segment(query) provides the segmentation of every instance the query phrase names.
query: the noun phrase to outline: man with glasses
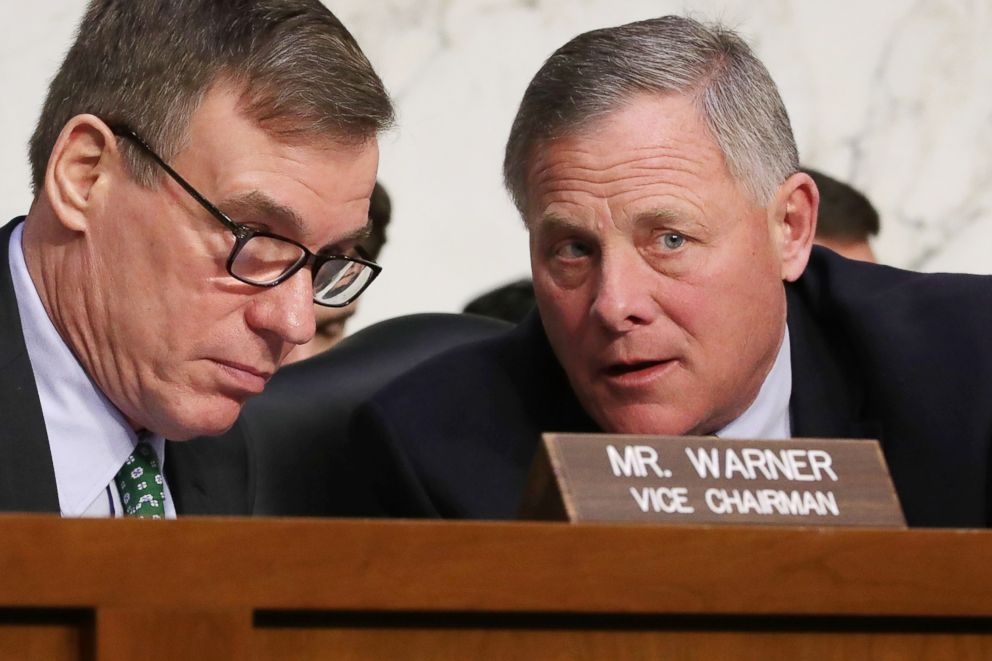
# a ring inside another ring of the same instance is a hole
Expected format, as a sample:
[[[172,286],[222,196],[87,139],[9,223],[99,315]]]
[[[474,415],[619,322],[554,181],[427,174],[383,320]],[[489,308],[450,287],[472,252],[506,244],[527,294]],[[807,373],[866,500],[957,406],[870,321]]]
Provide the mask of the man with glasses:
[[[377,169],[376,136],[392,123],[393,110],[381,82],[349,32],[318,0],[247,0],[219,3],[209,0],[94,0],[87,9],[76,39],[52,84],[30,147],[35,198],[29,213],[0,229],[0,379],[0,510],[60,512],[63,516],[173,516],[177,513],[249,513],[249,456],[239,437],[179,443],[197,436],[221,434],[233,424],[245,399],[260,392],[291,349],[308,341],[314,333],[313,303],[336,308],[353,302],[379,273],[379,267],[354,249],[368,232],[368,207]]]

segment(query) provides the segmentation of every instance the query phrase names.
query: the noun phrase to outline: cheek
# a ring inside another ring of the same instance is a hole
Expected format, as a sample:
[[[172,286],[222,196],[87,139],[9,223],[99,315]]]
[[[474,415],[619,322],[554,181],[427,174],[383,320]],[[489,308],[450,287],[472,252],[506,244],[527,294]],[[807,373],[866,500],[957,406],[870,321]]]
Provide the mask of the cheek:
[[[721,392],[732,399],[735,392],[748,392],[753,384],[751,382],[764,368],[773,355],[781,334],[785,316],[784,299],[780,283],[751,270],[733,279],[721,280],[719,285],[708,288],[705,296],[699,296],[690,323],[690,332],[698,344],[698,360],[695,366],[717,393]],[[725,395],[716,395],[718,399]]]
[[[580,293],[575,290],[561,290],[550,281],[541,277],[539,272],[535,272],[534,284],[536,302],[547,337],[559,361],[573,381],[581,375],[582,357],[587,353],[583,343],[591,336],[588,332],[588,307],[584,305]]]
[[[706,268],[678,281],[668,281],[663,294],[656,297],[667,318],[682,330],[695,350],[690,353],[697,369],[707,365],[717,373],[728,373],[737,370],[739,362],[750,360],[752,348],[762,354],[770,336],[780,331],[779,326],[784,317],[784,300],[782,285],[765,255],[744,244],[741,250],[708,260]]]
[[[141,353],[148,362],[157,363],[156,371],[168,370],[195,355],[235,345],[241,338],[244,325],[245,296],[237,291],[237,282],[229,288],[214,280],[198,261],[189,259],[180,252],[161,256],[158,269],[138,269],[121,285],[125,293],[118,302],[115,318],[128,320],[122,327],[127,329],[128,337],[122,339],[121,344],[132,348],[132,353]]]
[[[552,341],[571,335],[575,335],[580,329],[584,320],[588,318],[588,307],[584,302],[586,297],[582,289],[566,289],[559,286],[547,272],[539,270],[534,272],[535,299],[543,322]]]

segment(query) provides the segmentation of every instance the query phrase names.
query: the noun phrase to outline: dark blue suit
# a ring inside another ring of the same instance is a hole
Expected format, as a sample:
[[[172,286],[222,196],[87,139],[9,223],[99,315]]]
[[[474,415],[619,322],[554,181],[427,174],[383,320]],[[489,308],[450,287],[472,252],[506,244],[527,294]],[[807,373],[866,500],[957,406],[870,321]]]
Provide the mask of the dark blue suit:
[[[0,511],[39,512],[59,512],[60,508],[48,438],[34,376],[25,345],[9,265],[9,239],[14,228],[21,218],[0,228]],[[166,442],[165,471],[178,514],[249,514],[252,507],[253,475],[246,444],[236,429],[219,439],[197,439],[195,443]]]
[[[879,438],[910,526],[987,526],[989,519],[989,471],[992,412],[992,277],[917,273],[847,260],[817,247],[801,280],[786,286],[793,380],[790,412],[794,437]],[[357,411],[351,427],[352,444],[388,515],[487,518],[514,517],[541,431],[596,431],[580,408],[548,344],[536,314],[509,333],[448,352],[407,373],[376,394]]]

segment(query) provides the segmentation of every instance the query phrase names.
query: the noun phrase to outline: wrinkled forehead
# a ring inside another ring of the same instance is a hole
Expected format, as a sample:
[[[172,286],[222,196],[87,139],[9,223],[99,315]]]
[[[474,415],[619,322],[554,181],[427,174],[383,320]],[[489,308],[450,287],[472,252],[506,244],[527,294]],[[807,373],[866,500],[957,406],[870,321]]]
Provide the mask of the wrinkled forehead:
[[[711,179],[731,176],[724,154],[692,96],[671,94],[661,95],[643,94],[632,98],[614,110],[535,143],[530,152],[525,179],[525,222],[529,224],[548,199],[578,182],[593,186],[611,184],[612,189],[648,185],[650,174],[665,171],[676,177],[683,175]]]

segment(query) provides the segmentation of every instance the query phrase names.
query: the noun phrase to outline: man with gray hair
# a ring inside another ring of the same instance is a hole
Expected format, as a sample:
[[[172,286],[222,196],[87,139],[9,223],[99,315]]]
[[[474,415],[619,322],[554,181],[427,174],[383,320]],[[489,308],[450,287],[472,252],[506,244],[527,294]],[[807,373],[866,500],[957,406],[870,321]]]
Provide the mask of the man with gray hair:
[[[377,134],[392,123],[393,110],[383,85],[350,33],[318,0],[93,0],[88,6],[74,42],[52,83],[30,147],[35,197],[29,213],[0,229],[0,365],[4,366],[0,389],[0,510],[60,512],[63,516],[120,516],[171,517],[179,513],[249,513],[252,466],[241,438],[179,444],[195,436],[220,434],[233,424],[245,399],[259,392],[292,348],[309,340],[314,332],[313,302],[338,308],[355,300],[380,269],[353,251],[368,230],[368,208],[378,166]]]
[[[775,439],[802,437],[880,438],[910,525],[986,525],[988,517],[987,473],[992,432],[992,355],[986,339],[992,327],[992,278],[973,276],[923,275],[852,262],[812,246],[818,206],[817,186],[800,168],[789,120],[772,79],[744,42],[729,30],[671,16],[581,34],[553,54],[529,84],[510,133],[504,167],[506,183],[527,227],[538,312],[506,336],[442,355],[387,386],[359,411],[353,425],[355,445],[378,470],[376,480],[387,514],[497,518],[514,516],[541,431],[585,431]]]

